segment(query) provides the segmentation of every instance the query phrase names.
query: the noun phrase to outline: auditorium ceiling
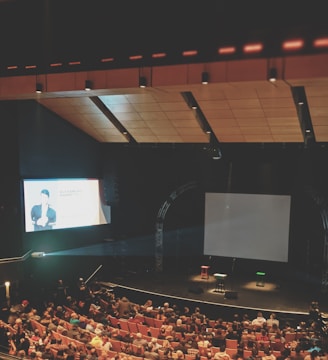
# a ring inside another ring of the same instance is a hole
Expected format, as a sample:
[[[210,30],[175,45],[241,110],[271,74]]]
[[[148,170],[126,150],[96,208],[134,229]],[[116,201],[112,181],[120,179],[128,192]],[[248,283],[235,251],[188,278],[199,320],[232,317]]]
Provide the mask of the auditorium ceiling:
[[[0,63],[0,100],[34,100],[101,143],[124,143],[145,144],[184,143],[201,144],[216,141],[222,143],[326,143],[328,139],[328,23],[318,7],[315,11],[301,4],[296,7],[278,2],[276,10],[252,4],[235,7],[238,2],[222,1],[221,5],[200,1],[193,3],[181,1],[179,5],[166,3],[156,6],[142,2],[138,5],[124,2],[87,1],[83,2],[41,1],[24,2],[12,0],[0,2],[0,39],[4,47],[8,49]],[[279,50],[287,40],[303,42],[302,48],[283,53]],[[236,52],[233,56],[220,56],[220,50],[234,48]],[[260,45],[265,49],[247,53],[244,47]],[[276,70],[277,78],[273,83],[267,79],[270,69]],[[155,60],[153,54],[166,54],[169,60]],[[139,88],[139,79],[145,79],[147,87]],[[203,74],[208,76],[208,84],[201,84]],[[15,22],[20,21],[20,28],[12,27],[15,13]],[[43,93],[35,94],[35,88],[40,85]],[[84,90],[87,81],[91,84],[91,90]],[[315,41],[322,41],[319,47],[314,48]],[[39,34],[37,24],[44,30]],[[172,57],[169,53],[184,55]],[[46,69],[45,63],[54,67]],[[267,15],[273,10],[274,16]],[[215,48],[215,56],[210,52]]]

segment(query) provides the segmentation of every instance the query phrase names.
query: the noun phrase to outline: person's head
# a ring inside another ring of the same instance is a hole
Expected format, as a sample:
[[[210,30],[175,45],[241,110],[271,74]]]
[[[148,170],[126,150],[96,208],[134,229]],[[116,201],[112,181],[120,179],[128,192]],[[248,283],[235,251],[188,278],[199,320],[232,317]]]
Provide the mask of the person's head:
[[[271,354],[270,348],[269,347],[265,347],[264,350],[264,354],[268,356],[269,355]]]
[[[276,314],[275,313],[271,313],[270,316],[270,318],[274,320],[275,318],[276,320]]]
[[[40,195],[41,193],[41,202],[45,204],[47,204],[48,203],[50,194],[48,190],[46,189],[42,189]]]
[[[316,359],[314,358],[318,357],[318,355],[319,355],[317,350],[313,350],[311,353],[311,359]]]

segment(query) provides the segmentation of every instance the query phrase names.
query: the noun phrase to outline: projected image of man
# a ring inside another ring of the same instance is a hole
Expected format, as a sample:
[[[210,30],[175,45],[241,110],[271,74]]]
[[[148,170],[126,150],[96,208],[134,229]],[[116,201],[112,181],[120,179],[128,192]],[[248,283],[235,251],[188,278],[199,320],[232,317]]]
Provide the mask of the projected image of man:
[[[46,189],[42,189],[40,194],[41,196],[41,200],[40,204],[34,205],[31,210],[31,215],[32,223],[34,227],[34,231],[48,230],[52,229],[56,222],[56,211],[49,203],[50,192]]]

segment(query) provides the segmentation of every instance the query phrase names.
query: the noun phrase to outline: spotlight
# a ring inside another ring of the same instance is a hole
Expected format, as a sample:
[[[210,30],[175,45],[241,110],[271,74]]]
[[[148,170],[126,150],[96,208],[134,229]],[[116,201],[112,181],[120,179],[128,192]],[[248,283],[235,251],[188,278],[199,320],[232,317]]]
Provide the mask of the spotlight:
[[[275,68],[270,68],[268,76],[268,80],[271,82],[275,82],[277,79],[277,69]]]
[[[43,252],[33,252],[31,255],[31,257],[36,258],[41,258],[45,256],[46,254]]]
[[[36,86],[36,88],[35,92],[39,94],[42,93],[43,89],[43,87],[41,83],[37,83]]]
[[[89,80],[85,80],[85,89],[86,91],[90,91],[92,88],[92,82]]]
[[[202,84],[208,84],[209,80],[209,76],[208,72],[202,72],[202,77],[201,75],[202,82],[201,80]]]
[[[144,88],[147,87],[147,80],[145,76],[141,76],[140,78],[139,76],[139,86],[140,88]]]
[[[212,153],[211,155],[213,160],[218,160],[222,158],[222,154],[220,149],[216,147],[213,147],[212,149]]]

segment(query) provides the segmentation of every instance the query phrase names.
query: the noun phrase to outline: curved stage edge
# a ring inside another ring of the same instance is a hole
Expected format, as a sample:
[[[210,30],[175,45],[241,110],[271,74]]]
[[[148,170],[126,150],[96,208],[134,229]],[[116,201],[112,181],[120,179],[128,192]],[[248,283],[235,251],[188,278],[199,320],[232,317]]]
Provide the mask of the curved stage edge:
[[[264,277],[263,282],[259,286],[257,274],[250,276],[239,276],[229,280],[229,276],[225,279],[223,291],[218,291],[217,280],[212,274],[206,278],[202,278],[200,273],[189,275],[179,273],[167,274],[147,272],[143,273],[135,273],[131,272],[122,276],[118,276],[108,281],[99,281],[102,285],[114,288],[115,294],[119,296],[127,296],[130,301],[142,304],[148,299],[152,299],[155,306],[160,306],[165,301],[181,306],[187,306],[192,310],[198,305],[210,319],[223,318],[232,318],[235,313],[242,315],[246,313],[255,317],[259,309],[268,317],[273,311],[282,319],[289,322],[297,322],[306,320],[312,300],[319,301],[320,312],[328,312],[327,296],[321,294],[310,287],[296,281],[278,281]]]

